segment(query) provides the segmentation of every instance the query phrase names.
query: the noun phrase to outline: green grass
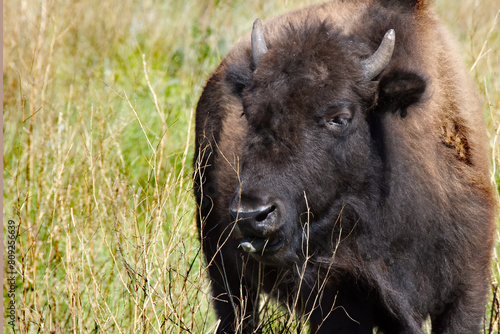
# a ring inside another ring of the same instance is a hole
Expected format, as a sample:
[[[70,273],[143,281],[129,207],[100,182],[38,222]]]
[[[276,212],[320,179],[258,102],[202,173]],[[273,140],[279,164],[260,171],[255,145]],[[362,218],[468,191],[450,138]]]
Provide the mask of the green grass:
[[[205,81],[238,38],[249,32],[255,17],[266,18],[317,2],[293,0],[259,1],[119,1],[23,0],[4,2],[4,220],[12,219],[20,226],[16,252],[17,283],[16,288],[17,328],[20,333],[112,333],[212,333],[217,323],[210,306],[210,296],[194,219],[195,207],[192,195],[193,112]],[[500,34],[499,4],[494,0],[472,1],[437,0],[438,12],[460,40],[464,58],[484,98],[496,187],[500,190]],[[286,312],[271,307],[267,312],[268,332],[277,332],[288,323]],[[493,282],[498,283],[499,261],[495,253]],[[4,332],[12,330],[4,319]],[[4,223],[4,246],[8,230]],[[9,300],[4,293],[4,309]],[[9,289],[4,280],[4,291]]]

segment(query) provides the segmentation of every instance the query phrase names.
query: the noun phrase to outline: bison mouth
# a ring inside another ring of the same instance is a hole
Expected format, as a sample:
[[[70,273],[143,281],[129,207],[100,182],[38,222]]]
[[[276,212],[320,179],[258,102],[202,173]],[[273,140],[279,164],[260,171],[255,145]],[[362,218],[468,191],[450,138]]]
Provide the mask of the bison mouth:
[[[241,248],[245,251],[249,253],[260,253],[260,254],[276,252],[283,247],[285,242],[284,238],[277,237],[271,238],[255,237],[250,238],[244,238],[240,243]]]

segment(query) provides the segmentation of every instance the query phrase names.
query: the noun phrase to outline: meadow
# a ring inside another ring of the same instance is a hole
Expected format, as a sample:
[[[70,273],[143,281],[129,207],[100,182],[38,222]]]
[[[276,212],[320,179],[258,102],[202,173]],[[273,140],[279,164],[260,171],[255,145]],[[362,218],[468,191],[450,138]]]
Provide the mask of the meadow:
[[[213,0],[160,1],[110,0],[4,0],[3,94],[4,122],[3,189],[4,213],[4,265],[6,261],[7,220],[13,220],[19,228],[16,249],[15,277],[16,333],[213,333],[218,323],[210,307],[211,298],[196,228],[194,199],[192,195],[192,168],[194,112],[205,81],[234,43],[249,31],[256,16],[263,19],[317,2],[312,0],[233,1]],[[500,192],[500,3],[496,0],[436,0],[436,10],[460,42],[462,56],[484,100],[484,112],[491,149],[492,181]],[[271,333],[306,330],[300,321],[290,322],[287,311],[271,306],[264,312],[263,333]],[[485,333],[498,333],[500,304],[498,285],[500,260],[495,252],[492,268],[492,291],[485,319]],[[4,278],[4,310],[9,303],[7,282]],[[4,316],[4,333],[13,333]]]

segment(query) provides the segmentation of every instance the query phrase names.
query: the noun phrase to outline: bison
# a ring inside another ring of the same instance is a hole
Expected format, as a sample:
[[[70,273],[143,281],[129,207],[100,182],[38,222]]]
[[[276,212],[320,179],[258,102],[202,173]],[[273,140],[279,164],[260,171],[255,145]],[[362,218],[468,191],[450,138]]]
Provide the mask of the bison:
[[[208,81],[197,106],[194,185],[198,211],[198,229],[210,277],[219,333],[258,332],[259,295],[265,293],[298,314],[307,314],[311,333],[372,333],[374,329],[384,333],[423,333],[422,326],[430,318],[433,333],[479,333],[489,287],[494,228],[494,199],[489,177],[488,147],[480,101],[449,32],[439,22],[429,2],[412,0],[338,0],[292,12],[263,22],[256,20],[251,33],[230,51]]]

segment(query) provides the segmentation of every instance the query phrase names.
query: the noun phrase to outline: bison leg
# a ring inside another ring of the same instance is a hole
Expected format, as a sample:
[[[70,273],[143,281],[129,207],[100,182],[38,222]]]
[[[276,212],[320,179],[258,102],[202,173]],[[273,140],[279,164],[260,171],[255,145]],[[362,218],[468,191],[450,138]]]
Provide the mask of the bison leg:
[[[344,284],[336,291],[325,291],[319,305],[315,306],[310,318],[310,325],[311,333],[326,334],[326,333],[365,334],[373,334],[373,319],[372,304],[367,296],[349,286],[349,284]]]
[[[256,316],[257,312],[254,312],[254,306],[258,304],[257,299],[257,295],[245,280],[245,273],[246,267],[237,252],[224,252],[224,248],[214,247],[210,244],[211,237],[204,239],[205,254],[208,265],[208,269],[211,282],[214,307],[220,322],[218,328],[217,333],[253,333],[257,322]]]
[[[471,287],[468,289],[460,289],[453,294],[448,300],[441,301],[441,303],[436,305],[435,310],[431,313],[432,329],[432,334],[439,334],[480,333],[480,328],[484,315],[484,308],[488,285],[484,284],[477,287]]]

